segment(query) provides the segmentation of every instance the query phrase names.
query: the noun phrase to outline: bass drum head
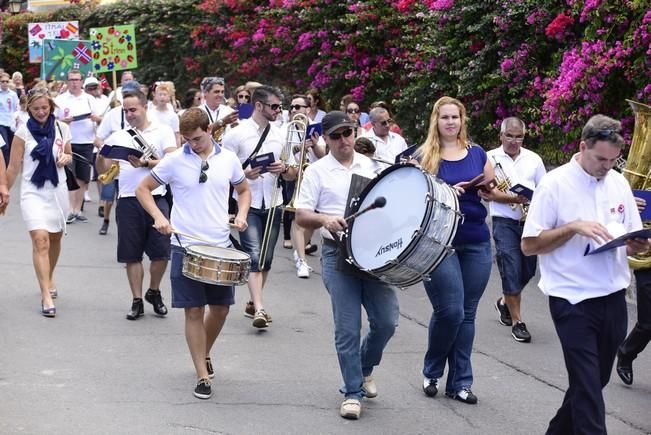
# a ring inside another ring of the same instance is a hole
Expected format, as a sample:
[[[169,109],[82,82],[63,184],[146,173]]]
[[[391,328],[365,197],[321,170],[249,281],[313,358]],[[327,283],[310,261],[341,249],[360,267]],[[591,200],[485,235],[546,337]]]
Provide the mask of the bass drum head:
[[[186,248],[188,253],[198,255],[206,258],[210,258],[214,259],[218,258],[222,259],[241,260],[245,260],[249,258],[248,254],[245,253],[232,248],[228,248],[205,245],[191,245]]]
[[[428,180],[421,170],[411,165],[406,165],[386,170],[375,180],[369,186],[370,190],[363,192],[357,210],[362,210],[374,202],[376,198],[382,196],[386,198],[386,203],[384,207],[371,210],[356,218],[350,230],[349,241],[349,251],[354,261],[361,269],[370,270],[378,269],[386,265],[388,261],[396,260],[401,253],[407,249],[415,232],[421,229],[428,207],[427,197],[430,190]]]

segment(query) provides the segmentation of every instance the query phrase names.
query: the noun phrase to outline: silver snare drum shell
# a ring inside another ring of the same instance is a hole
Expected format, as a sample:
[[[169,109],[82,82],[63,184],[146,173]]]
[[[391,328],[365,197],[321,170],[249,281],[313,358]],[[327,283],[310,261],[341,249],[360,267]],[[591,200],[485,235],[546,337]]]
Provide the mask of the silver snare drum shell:
[[[204,245],[187,246],[183,261],[182,270],[183,275],[190,279],[209,284],[228,286],[235,285],[242,285],[247,282],[250,269],[250,255],[235,249]]]
[[[426,279],[441,261],[453,252],[451,244],[456,232],[460,218],[458,200],[454,189],[434,176],[411,164],[401,164],[392,166],[384,171],[365,188],[351,213],[364,208],[380,196],[384,196],[387,202],[384,208],[374,210],[360,216],[349,225],[347,241],[348,260],[358,268],[370,273],[385,282],[400,287],[407,287]]]

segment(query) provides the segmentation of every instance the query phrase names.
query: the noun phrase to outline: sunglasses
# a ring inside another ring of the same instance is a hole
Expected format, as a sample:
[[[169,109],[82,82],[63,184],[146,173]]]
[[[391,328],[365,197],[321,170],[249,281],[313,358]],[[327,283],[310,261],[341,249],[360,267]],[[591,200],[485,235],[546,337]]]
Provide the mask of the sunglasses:
[[[300,110],[302,108],[307,108],[310,106],[295,104],[297,105],[291,105],[290,108],[296,111]]]
[[[595,138],[599,140],[604,140],[611,139],[614,135],[618,135],[620,131],[613,129],[605,129],[603,130],[599,130],[590,134],[587,135],[585,139]]]
[[[90,90],[96,90],[98,87],[98,85],[88,85],[90,86],[86,86],[85,89]]]
[[[237,98],[240,99],[244,99],[248,101],[249,101],[251,97],[249,95],[245,94],[240,94],[242,95],[237,95]]]
[[[263,102],[262,103],[262,104],[269,107],[273,111],[282,110],[282,104],[270,104]]]
[[[207,161],[202,161],[200,174],[199,181],[200,184],[206,182],[208,178],[206,171],[209,169],[209,165]]]
[[[347,109],[346,112],[350,114],[360,113],[360,109]]]
[[[391,119],[388,119],[381,122],[379,122],[379,124],[385,127],[387,127],[393,124],[395,122]]]
[[[524,135],[521,135],[515,136],[508,134],[504,134],[505,138],[509,141],[513,141],[522,142],[524,139]]]
[[[28,96],[31,97],[37,95],[47,95],[49,92],[47,88],[43,87],[37,87],[33,88],[27,92]]]
[[[342,136],[346,138],[350,137],[353,133],[353,129],[347,129],[340,133],[332,133],[327,136],[332,140],[339,140]]]

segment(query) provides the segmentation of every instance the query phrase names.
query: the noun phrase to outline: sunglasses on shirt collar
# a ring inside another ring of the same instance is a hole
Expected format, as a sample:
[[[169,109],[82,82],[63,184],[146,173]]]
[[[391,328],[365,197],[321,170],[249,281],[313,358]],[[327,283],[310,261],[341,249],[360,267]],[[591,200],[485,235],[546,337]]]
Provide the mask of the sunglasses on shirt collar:
[[[209,169],[209,165],[207,161],[202,161],[201,166],[201,170],[199,178],[199,183],[201,184],[206,182],[208,178],[206,171]]]

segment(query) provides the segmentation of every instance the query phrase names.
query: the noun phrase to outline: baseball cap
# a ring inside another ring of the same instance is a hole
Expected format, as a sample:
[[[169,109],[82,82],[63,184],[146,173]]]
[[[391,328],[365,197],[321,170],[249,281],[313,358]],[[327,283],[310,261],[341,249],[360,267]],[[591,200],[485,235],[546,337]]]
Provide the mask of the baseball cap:
[[[94,85],[99,86],[100,83],[99,82],[97,78],[93,77],[89,77],[85,79],[84,84],[83,83],[84,88],[90,85]]]
[[[355,127],[355,123],[351,121],[347,114],[341,111],[331,111],[326,114],[323,118],[321,122],[322,126],[322,130],[325,135],[329,135],[333,132],[339,128],[344,127]]]
[[[122,85],[122,92],[131,92],[140,91],[141,87],[140,83],[135,80],[131,80],[129,81],[128,81]]]

